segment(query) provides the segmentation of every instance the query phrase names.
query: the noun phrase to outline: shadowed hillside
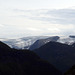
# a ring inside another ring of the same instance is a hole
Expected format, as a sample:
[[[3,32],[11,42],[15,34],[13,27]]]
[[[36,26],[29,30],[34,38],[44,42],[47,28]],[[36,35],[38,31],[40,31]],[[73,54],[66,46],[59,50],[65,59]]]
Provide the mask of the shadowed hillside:
[[[56,68],[46,61],[43,60],[33,52],[28,50],[20,50],[12,49],[8,46],[5,44],[1,42],[0,43],[0,75],[61,75],[61,72],[56,69]]]
[[[56,42],[50,42],[41,47],[35,50],[33,50],[34,52],[38,54],[41,58],[48,61],[58,69],[62,71],[63,72],[67,71],[71,66],[75,64],[75,51],[74,47],[64,44],[63,44]]]

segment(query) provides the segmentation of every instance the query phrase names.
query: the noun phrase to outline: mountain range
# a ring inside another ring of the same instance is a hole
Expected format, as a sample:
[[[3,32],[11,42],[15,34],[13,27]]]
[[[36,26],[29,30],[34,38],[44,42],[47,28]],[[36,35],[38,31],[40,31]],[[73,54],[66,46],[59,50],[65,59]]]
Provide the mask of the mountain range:
[[[0,75],[59,75],[63,74],[52,65],[48,62],[44,60],[43,60],[35,53],[31,51],[27,50],[19,50],[10,48],[9,46],[1,42],[0,43]]]
[[[4,42],[6,44],[12,48],[19,49],[29,49],[32,44],[37,40],[40,39],[44,39],[50,36],[29,36],[31,37],[26,37],[14,39],[1,38],[0,41]]]
[[[62,75],[62,73],[65,73],[65,75],[69,75],[70,74],[70,70],[69,70],[74,64],[75,66],[75,44],[73,40],[73,45],[72,43],[70,44],[58,42],[61,38],[57,36],[52,36],[54,37],[48,37],[48,38],[46,37],[42,39],[41,39],[37,42],[35,41],[33,45],[37,47],[32,50],[34,51],[23,49],[17,49],[11,48],[7,45],[2,42],[0,42],[0,74],[3,75],[7,74],[8,75],[31,75],[29,74],[34,75],[45,75],[43,74],[52,75]],[[74,40],[75,38],[72,36],[71,38],[71,36],[68,38]],[[40,40],[43,43],[39,43]],[[74,68],[72,72],[71,70],[71,74],[74,70]],[[34,44],[37,43],[39,44]]]
[[[28,49],[32,50],[38,48],[47,43],[51,41],[59,42],[62,43],[66,44],[71,45],[74,43],[75,43],[75,36],[71,36],[71,35],[67,37],[63,36],[33,36],[20,38],[15,39],[11,39],[1,38],[0,41],[1,41],[8,45],[12,48],[19,49]],[[37,46],[36,47],[36,45],[37,45]]]

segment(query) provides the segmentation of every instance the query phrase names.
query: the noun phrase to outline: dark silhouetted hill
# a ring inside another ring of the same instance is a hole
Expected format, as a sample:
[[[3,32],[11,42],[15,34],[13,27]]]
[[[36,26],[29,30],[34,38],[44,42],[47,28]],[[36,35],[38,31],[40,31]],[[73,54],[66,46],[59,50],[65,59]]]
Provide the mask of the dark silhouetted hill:
[[[52,65],[46,61],[43,60],[33,52],[28,50],[20,50],[12,49],[8,46],[5,44],[1,42],[0,43],[0,75],[61,75],[61,72],[58,70]]]
[[[5,51],[10,49],[11,48],[7,45],[0,41],[0,51]]]
[[[75,49],[71,46],[66,44],[62,44],[57,42],[50,42],[41,47],[37,49],[33,50],[34,52],[38,54],[41,58],[48,61],[58,69],[62,71],[63,72],[67,71],[71,66],[75,64]]]

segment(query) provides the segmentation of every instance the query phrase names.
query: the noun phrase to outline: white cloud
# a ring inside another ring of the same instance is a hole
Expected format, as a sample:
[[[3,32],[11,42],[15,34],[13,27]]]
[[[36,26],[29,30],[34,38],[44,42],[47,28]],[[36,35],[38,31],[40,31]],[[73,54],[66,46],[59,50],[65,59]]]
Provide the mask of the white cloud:
[[[59,10],[53,9],[55,10],[46,9],[30,10],[22,10],[18,9],[12,10],[8,10],[7,13],[4,13],[4,10],[2,14],[2,12],[0,12],[1,13],[0,18],[0,37],[5,37],[3,36],[10,37],[20,37],[29,36],[34,35],[32,36],[37,35],[66,35],[73,34],[75,33],[74,28],[75,30],[75,10],[74,8],[72,9],[57,9]]]
[[[1,24],[0,23],[0,28],[5,26]]]
[[[51,22],[49,23],[62,24],[75,24],[75,20],[74,22],[75,18],[75,9],[65,9],[53,10],[46,9],[48,10],[45,9],[44,11],[43,9],[37,10],[19,10],[18,8],[17,13],[19,12],[21,14],[19,14],[15,17],[20,17],[29,19],[33,20],[46,21]]]

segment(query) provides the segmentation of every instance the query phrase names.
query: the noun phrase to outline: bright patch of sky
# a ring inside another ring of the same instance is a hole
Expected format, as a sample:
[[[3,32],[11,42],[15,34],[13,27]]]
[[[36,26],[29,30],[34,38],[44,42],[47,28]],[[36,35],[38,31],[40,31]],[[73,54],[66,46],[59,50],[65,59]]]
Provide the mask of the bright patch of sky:
[[[75,26],[75,0],[0,0],[0,38],[11,38],[20,37],[31,36],[48,35],[52,36],[50,35],[69,35],[73,34],[74,36],[75,30],[74,32]]]

